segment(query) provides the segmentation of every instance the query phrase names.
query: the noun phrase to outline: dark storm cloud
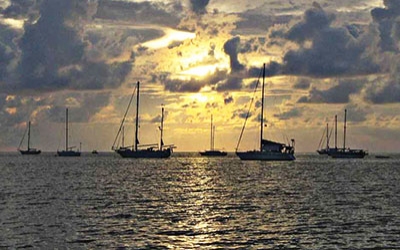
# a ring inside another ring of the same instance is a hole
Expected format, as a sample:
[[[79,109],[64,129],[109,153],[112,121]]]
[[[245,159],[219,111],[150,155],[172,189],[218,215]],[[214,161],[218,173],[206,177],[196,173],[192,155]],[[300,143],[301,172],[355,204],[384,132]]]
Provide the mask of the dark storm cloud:
[[[300,43],[302,43],[311,38],[316,36],[320,31],[330,27],[331,24],[335,17],[333,14],[326,13],[321,7],[314,2],[313,8],[306,10],[302,21],[293,26],[286,34],[287,39]]]
[[[20,40],[18,45],[21,52],[21,58],[16,73],[16,83],[9,87],[16,92],[20,89],[26,89],[51,91],[61,89],[99,89],[109,86],[116,86],[120,85],[130,71],[129,62],[117,63],[109,65],[105,63],[88,62],[85,52],[89,49],[90,44],[86,41],[82,31],[83,23],[91,18],[94,13],[95,6],[93,2],[82,2],[78,0],[65,1],[63,0],[43,0],[39,7],[40,13],[40,17],[37,21],[26,24],[24,34]]]
[[[399,49],[397,43],[398,39],[394,39],[393,33],[398,25],[396,20],[400,15],[400,1],[396,0],[383,0],[385,8],[376,8],[371,11],[371,14],[375,22],[378,23],[378,27],[380,34],[380,40],[379,44],[381,49],[384,51],[398,51]]]
[[[224,47],[224,51],[230,58],[230,66],[232,71],[239,71],[244,69],[244,66],[241,64],[240,63],[238,59],[238,55],[240,43],[240,39],[239,37],[235,37],[225,42]]]
[[[209,0],[190,0],[191,7],[193,12],[194,12],[198,14],[203,14],[207,13],[206,8],[209,2]]]
[[[10,4],[7,8],[6,7],[2,13],[5,17],[10,18],[21,18],[28,17],[31,13],[31,8],[36,4],[36,0],[11,0]]]
[[[375,104],[397,103],[400,102],[400,85],[398,80],[400,80],[395,78],[388,80],[377,80],[369,86],[366,88],[365,92],[364,99],[368,102]]]
[[[354,33],[350,33],[349,29],[345,27],[331,27],[335,16],[326,12],[318,5],[314,4],[313,8],[306,11],[302,21],[296,24],[285,33],[283,38],[297,43],[301,47],[296,50],[289,50],[284,56],[282,65],[277,64],[273,73],[288,75],[299,75],[315,77],[328,77],[342,75],[363,75],[375,73],[379,71],[379,66],[374,63],[372,58],[366,54],[368,44],[356,39]]]
[[[315,88],[311,89],[308,97],[303,97],[298,100],[299,103],[348,103],[350,100],[350,95],[360,92],[364,85],[362,83],[355,81],[340,81],[339,84],[333,87],[326,90],[319,90]]]
[[[11,62],[17,57],[16,48],[15,44],[14,43],[14,39],[18,37],[19,33],[16,31],[0,24],[0,34],[1,32],[0,41],[0,81],[2,81],[6,79],[9,75],[10,71],[9,67]]]

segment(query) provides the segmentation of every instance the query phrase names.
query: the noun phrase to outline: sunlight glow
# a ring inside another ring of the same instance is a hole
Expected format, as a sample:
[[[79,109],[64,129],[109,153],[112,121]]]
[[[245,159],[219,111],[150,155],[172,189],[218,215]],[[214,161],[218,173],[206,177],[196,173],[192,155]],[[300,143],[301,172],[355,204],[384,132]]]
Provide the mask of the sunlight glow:
[[[216,66],[214,65],[204,65],[200,66],[197,66],[184,71],[180,72],[181,75],[186,76],[204,77],[211,74],[215,72],[216,68]]]
[[[24,24],[24,20],[20,20],[9,18],[1,18],[0,21],[0,23],[11,27],[15,29],[23,29]]]
[[[174,29],[166,28],[164,30],[165,34],[164,36],[158,39],[153,40],[142,44],[142,46],[146,47],[150,49],[158,49],[162,48],[167,47],[173,43],[174,42],[181,42],[188,39],[194,39],[197,35],[194,33],[176,30]]]

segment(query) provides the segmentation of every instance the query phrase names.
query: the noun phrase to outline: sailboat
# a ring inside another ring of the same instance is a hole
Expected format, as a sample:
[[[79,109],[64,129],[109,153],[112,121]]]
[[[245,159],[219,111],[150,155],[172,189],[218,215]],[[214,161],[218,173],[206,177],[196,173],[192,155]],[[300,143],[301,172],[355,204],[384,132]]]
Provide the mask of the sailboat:
[[[31,123],[29,120],[27,128],[28,130],[28,134],[27,149],[25,150],[21,149],[21,146],[23,142],[26,132],[26,130],[23,137],[21,140],[20,144],[18,148],[18,151],[23,155],[37,155],[41,153],[41,150],[39,150],[35,148],[31,148],[30,145],[30,137]]]
[[[68,107],[66,110],[66,129],[65,150],[59,151],[57,149],[57,154],[58,156],[67,157],[76,157],[81,156],[81,153],[82,152],[73,150],[76,147],[69,147],[68,142],[68,131],[69,133],[68,126]]]
[[[333,158],[364,158],[367,154],[368,156],[368,152],[362,149],[354,149],[346,148],[346,131],[347,127],[346,126],[347,110],[345,108],[344,123],[344,133],[343,148],[334,148],[336,149],[332,151],[327,154]]]
[[[242,160],[250,160],[273,161],[291,161],[295,160],[294,152],[295,150],[294,146],[295,142],[294,139],[291,140],[291,144],[287,144],[278,142],[270,141],[272,140],[263,139],[264,117],[264,100],[265,78],[265,65],[264,63],[262,74],[263,79],[262,84],[261,108],[260,129],[260,146],[259,150],[255,150],[243,152],[238,152],[238,149],[245,127],[250,112],[248,112],[244,125],[242,129],[236,149],[236,155]]]
[[[200,155],[204,156],[215,157],[222,156],[226,156],[227,154],[227,152],[222,151],[214,149],[215,137],[215,126],[213,126],[213,117],[211,114],[211,133],[210,146],[210,150],[206,150],[202,152],[200,152]]]
[[[164,113],[164,107],[162,107],[160,131],[160,144],[154,144],[140,145],[138,137],[139,131],[139,108],[140,86],[140,82],[137,82],[136,91],[137,96],[136,99],[136,110],[135,133],[135,138],[133,146],[122,146],[118,148],[115,147],[116,142],[123,127],[124,122],[127,114],[134,95],[134,91],[126,111],[119,130],[115,139],[112,149],[117,153],[124,158],[167,158],[171,156],[172,150],[176,146],[172,145],[164,145],[163,139]]]

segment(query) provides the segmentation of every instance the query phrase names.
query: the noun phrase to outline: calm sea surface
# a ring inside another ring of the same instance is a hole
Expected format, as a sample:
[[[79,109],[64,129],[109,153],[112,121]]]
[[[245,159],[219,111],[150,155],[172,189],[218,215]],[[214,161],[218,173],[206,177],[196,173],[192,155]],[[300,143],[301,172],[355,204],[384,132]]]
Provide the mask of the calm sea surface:
[[[274,163],[264,162],[243,162],[234,156],[210,159],[199,157],[195,154],[179,154],[167,160],[141,160],[123,159],[112,153],[94,155],[88,154],[78,158],[61,158],[48,154],[37,156],[20,156],[16,154],[0,154],[0,248],[75,249],[97,248],[144,249],[400,249],[400,155],[394,155],[389,159],[376,159],[372,156],[359,160],[335,160],[315,155],[298,155],[295,162]]]

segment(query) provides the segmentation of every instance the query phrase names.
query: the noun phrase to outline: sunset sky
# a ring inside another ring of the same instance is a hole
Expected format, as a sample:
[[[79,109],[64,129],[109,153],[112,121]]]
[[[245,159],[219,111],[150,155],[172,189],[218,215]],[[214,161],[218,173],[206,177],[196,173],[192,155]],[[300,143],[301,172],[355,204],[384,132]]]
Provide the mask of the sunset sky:
[[[141,81],[140,142],[145,144],[159,141],[159,125],[162,103],[166,111],[164,138],[165,144],[175,144],[178,151],[199,151],[209,148],[209,116],[213,115],[216,128],[215,148],[234,151],[262,64],[267,63],[265,118],[266,122],[265,138],[280,141],[296,138],[296,152],[312,152],[316,150],[327,121],[333,127],[334,114],[339,116],[339,145],[342,145],[342,132],[344,109],[348,110],[348,124],[347,145],[353,148],[363,148],[373,152],[398,152],[400,148],[400,76],[398,68],[400,59],[400,0],[323,0],[316,2],[308,0],[183,0],[153,0],[149,1],[125,0],[0,0],[0,151],[15,151],[24,133],[28,119],[32,121],[32,145],[45,151],[54,151],[63,147],[65,108],[70,110],[70,144],[77,145],[82,141],[83,151],[110,151],[135,83]],[[258,130],[260,97],[258,93],[240,149],[252,149],[258,147]],[[134,113],[130,112],[126,129],[126,141],[133,143]]]

